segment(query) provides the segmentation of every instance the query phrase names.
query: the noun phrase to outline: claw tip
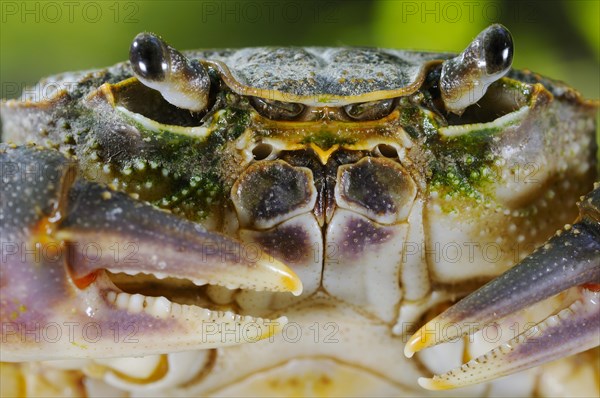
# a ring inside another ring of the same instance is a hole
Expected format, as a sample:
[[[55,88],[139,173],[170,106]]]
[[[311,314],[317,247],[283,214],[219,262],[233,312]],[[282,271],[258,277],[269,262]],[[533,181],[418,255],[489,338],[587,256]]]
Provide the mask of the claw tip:
[[[408,358],[412,358],[415,353],[419,351],[432,345],[431,342],[431,338],[429,334],[423,332],[424,327],[418,331],[414,334],[411,337],[404,347],[404,355]]]
[[[271,286],[269,290],[290,292],[296,296],[299,296],[303,290],[302,282],[298,275],[289,267],[285,264],[270,257],[270,261],[262,261],[258,264],[271,275],[267,275],[268,280],[269,279]]]
[[[413,357],[415,352],[410,344],[410,342],[409,342],[405,345],[404,349],[404,353],[405,357],[410,358],[412,358]]]
[[[452,384],[448,383],[437,377],[431,378],[420,377],[418,380],[418,384],[423,388],[429,390],[435,391],[440,390],[445,390],[450,389],[454,387]]]
[[[299,277],[294,273],[290,269],[290,272],[282,274],[282,284],[285,286],[286,290],[291,292],[295,296],[300,296],[303,290],[303,285]]]

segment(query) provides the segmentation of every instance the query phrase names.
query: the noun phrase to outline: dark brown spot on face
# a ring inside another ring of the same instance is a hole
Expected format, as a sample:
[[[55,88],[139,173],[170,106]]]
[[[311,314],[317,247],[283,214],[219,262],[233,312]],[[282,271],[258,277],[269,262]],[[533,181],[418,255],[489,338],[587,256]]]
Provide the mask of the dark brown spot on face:
[[[305,206],[310,201],[313,187],[312,176],[305,171],[292,166],[282,161],[256,163],[238,180],[238,184],[234,186],[233,199],[241,210],[252,220],[270,220],[290,213],[299,207]]]
[[[395,206],[389,194],[378,177],[376,170],[368,164],[353,167],[343,174],[342,181],[342,185],[344,192],[348,199],[358,203],[368,209],[378,213],[385,213],[395,211]],[[367,189],[364,187],[370,187]]]
[[[341,195],[344,200],[378,215],[383,215],[397,213],[405,206],[409,206],[415,196],[415,188],[411,178],[400,165],[391,160],[385,159],[376,159],[367,157],[353,165],[345,167],[339,175]]]
[[[311,240],[306,230],[300,226],[284,226],[260,234],[257,241],[263,248],[266,252],[290,264],[303,263],[307,257],[311,256],[312,252],[311,247]]]

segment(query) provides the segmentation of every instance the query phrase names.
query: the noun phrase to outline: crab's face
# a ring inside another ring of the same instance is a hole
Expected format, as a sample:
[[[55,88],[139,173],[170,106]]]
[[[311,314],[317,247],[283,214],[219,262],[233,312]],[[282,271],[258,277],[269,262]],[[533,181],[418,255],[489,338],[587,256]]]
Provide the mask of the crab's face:
[[[400,355],[406,333],[418,326],[426,312],[510,268],[577,214],[573,202],[591,188],[595,176],[593,131],[595,107],[564,86],[529,73],[510,70],[513,42],[505,29],[496,25],[483,32],[460,56],[367,49],[254,49],[179,53],[152,34],[138,35],[130,50],[130,61],[107,71],[77,75],[78,84],[37,105],[6,104],[3,140],[39,142],[76,157],[79,177],[129,194],[135,202],[148,202],[175,215],[163,220],[172,239],[164,241],[167,263],[161,262],[160,238],[121,233],[129,224],[162,234],[161,221],[135,221],[138,208],[120,195],[114,205],[111,192],[89,189],[78,203],[103,209],[82,215],[92,221],[82,224],[74,216],[61,224],[60,241],[98,242],[109,248],[110,239],[141,239],[140,260],[134,266],[83,261],[69,263],[69,298],[84,297],[87,304],[102,295],[102,306],[119,308],[119,316],[150,326],[141,333],[154,348],[116,344],[91,356],[139,355],[211,347],[188,339],[159,342],[170,322],[180,322],[182,334],[193,330],[182,317],[164,313],[165,302],[179,302],[212,309],[227,309],[243,315],[274,317],[285,313],[305,328],[321,321],[343,331],[337,345],[303,343],[281,349],[264,346],[266,359],[246,364],[239,377],[280,375],[295,356],[312,362],[337,361],[346,380],[370,368],[363,380],[405,385],[417,373]],[[224,270],[194,271],[195,251],[223,258],[226,244],[242,244],[232,265],[239,276],[223,276]],[[212,390],[226,385],[229,357],[250,358],[256,348],[243,345],[217,355],[220,366],[205,381]],[[52,357],[85,356],[78,347],[53,351]],[[290,269],[301,278],[302,295],[254,290],[301,290]],[[110,213],[119,229],[113,234],[103,230]],[[208,234],[200,240],[191,236],[195,224]],[[277,319],[282,324],[259,335],[264,338],[281,329],[284,319]],[[53,315],[58,320],[67,306],[62,305]],[[260,270],[247,257],[260,257]],[[166,296],[167,301],[149,300],[148,296]],[[153,304],[140,310],[135,300]],[[184,219],[191,224],[176,226],[176,219]],[[221,314],[210,321],[225,323]],[[120,289],[143,296],[123,295]],[[99,310],[93,316],[106,320]]]

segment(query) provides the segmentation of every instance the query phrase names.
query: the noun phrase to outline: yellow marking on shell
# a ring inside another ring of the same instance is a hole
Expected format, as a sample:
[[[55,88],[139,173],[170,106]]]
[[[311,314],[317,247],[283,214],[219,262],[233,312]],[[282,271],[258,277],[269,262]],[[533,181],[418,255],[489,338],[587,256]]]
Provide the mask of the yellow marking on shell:
[[[260,142],[272,145],[277,150],[295,151],[311,148],[319,158],[322,164],[326,164],[330,156],[337,150],[341,148],[356,151],[364,150],[370,151],[379,144],[387,144],[393,146],[398,150],[403,147],[408,149],[413,145],[411,139],[403,128],[397,124],[400,114],[399,110],[395,110],[384,118],[373,121],[342,121],[328,120],[306,121],[279,121],[271,120],[261,116],[257,113],[252,114],[254,129],[247,129],[242,137],[237,142],[237,149],[249,147],[252,142]],[[313,132],[324,131],[338,141],[325,151],[314,142],[306,142],[307,138],[311,138]],[[388,126],[387,135],[382,135],[380,131],[382,126]]]
[[[112,90],[113,85],[109,83],[104,83],[106,84],[101,85],[98,90],[98,93],[94,92],[90,94],[90,96],[95,95],[99,93],[103,95],[108,103],[113,106],[114,106],[115,102],[115,98]],[[124,83],[132,79],[128,79],[124,81],[123,80]],[[88,98],[89,100],[89,95]]]
[[[328,161],[329,157],[336,151],[339,149],[339,144],[332,145],[329,149],[325,150],[324,150],[314,143],[310,143],[309,146],[315,153],[319,158],[321,164],[325,165]]]

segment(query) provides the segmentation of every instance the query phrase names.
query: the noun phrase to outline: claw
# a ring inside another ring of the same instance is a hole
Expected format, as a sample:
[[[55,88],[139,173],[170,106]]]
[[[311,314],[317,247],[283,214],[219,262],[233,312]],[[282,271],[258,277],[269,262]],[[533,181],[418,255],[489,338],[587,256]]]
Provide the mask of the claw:
[[[589,349],[600,345],[600,187],[596,185],[595,190],[586,196],[580,204],[580,218],[573,226],[568,225],[520,263],[467,297],[425,325],[410,339],[405,347],[405,355],[411,357],[415,352],[456,338],[481,329],[491,323],[562,292],[566,300],[566,306],[558,313],[550,316],[504,344],[456,369],[430,379],[422,378],[418,381],[422,387],[433,390],[449,389],[491,380]],[[445,331],[443,337],[439,333],[440,329]]]
[[[68,242],[69,264],[71,276],[79,286],[96,272],[105,269],[113,273],[140,274],[151,274],[159,279],[169,277],[191,280],[195,285],[216,284],[232,289],[240,288],[253,290],[290,291],[298,295],[302,288],[299,280],[288,267],[260,250],[257,246],[247,245],[226,236],[207,231],[201,226],[150,207],[118,192],[112,192],[101,186],[79,181],[73,186],[70,192],[66,214],[54,235],[58,240]]]
[[[157,279],[182,280],[199,285],[209,283],[243,289],[302,292],[301,282],[291,270],[256,247],[249,247],[229,237],[206,230],[198,225],[139,202],[122,193],[111,191],[97,184],[76,179],[76,167],[57,152],[29,147],[12,148],[0,144],[0,168],[3,186],[0,201],[1,236],[0,301],[2,329],[1,361],[14,361],[71,358],[134,356],[207,348],[260,340],[278,332],[286,323],[286,317],[269,320],[175,303],[164,297],[152,297],[122,292],[112,281],[108,273],[149,274]]]

